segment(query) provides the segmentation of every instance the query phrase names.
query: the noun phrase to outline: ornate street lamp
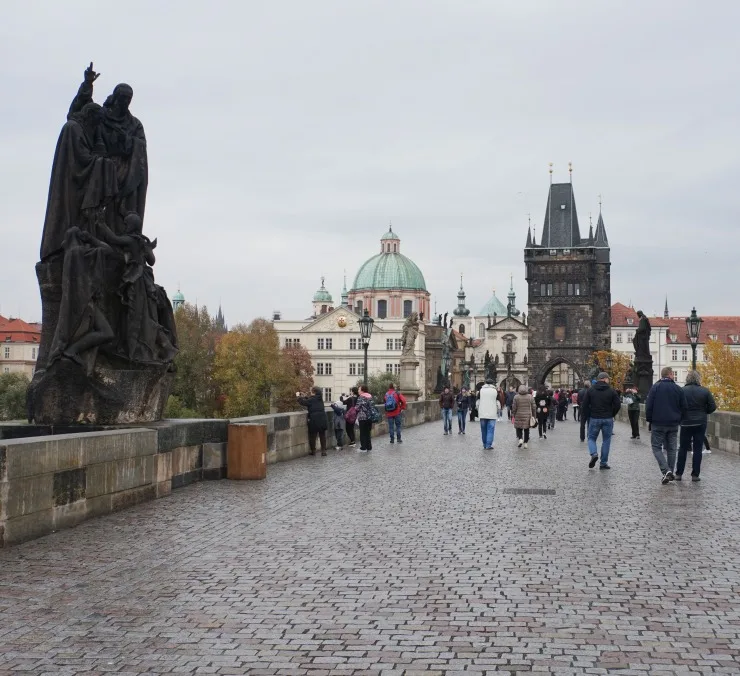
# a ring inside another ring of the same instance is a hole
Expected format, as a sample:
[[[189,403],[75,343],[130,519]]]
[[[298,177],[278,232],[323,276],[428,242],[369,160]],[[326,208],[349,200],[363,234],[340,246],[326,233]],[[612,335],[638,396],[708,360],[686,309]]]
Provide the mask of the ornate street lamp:
[[[360,326],[361,337],[363,342],[364,354],[364,376],[363,381],[364,385],[367,385],[368,370],[368,349],[372,333],[374,321],[369,315],[369,311],[365,309],[362,317],[358,322]]]
[[[606,356],[606,369],[609,374],[610,378],[611,378],[613,363],[613,359],[611,355]]]
[[[701,327],[704,320],[700,318],[697,314],[695,307],[694,306],[690,316],[686,318],[686,323],[688,335],[691,343],[692,351],[692,370],[696,370],[696,353]]]

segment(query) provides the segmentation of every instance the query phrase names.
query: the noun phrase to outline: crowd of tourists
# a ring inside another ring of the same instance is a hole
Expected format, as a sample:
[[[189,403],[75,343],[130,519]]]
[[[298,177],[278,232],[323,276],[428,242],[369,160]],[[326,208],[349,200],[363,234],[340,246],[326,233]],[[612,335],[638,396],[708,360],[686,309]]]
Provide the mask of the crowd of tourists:
[[[513,428],[518,448],[528,449],[532,430],[536,430],[540,439],[545,441],[558,422],[567,422],[570,408],[573,422],[579,425],[580,442],[587,442],[590,469],[610,470],[609,460],[615,417],[625,404],[634,440],[640,438],[639,422],[642,399],[635,387],[628,387],[622,394],[611,387],[609,373],[601,372],[594,381],[586,381],[580,390],[550,389],[543,385],[535,389],[522,386],[505,390],[488,378],[477,392],[465,387],[458,390],[445,387],[439,397],[444,436],[452,435],[455,417],[458,435],[465,435],[468,421],[479,420],[483,450],[494,450],[495,426],[506,418]],[[699,481],[703,454],[710,452],[706,434],[708,415],[717,409],[711,391],[702,386],[698,371],[689,371],[683,389],[675,383],[672,368],[662,369],[660,380],[653,385],[645,401],[646,418],[651,435],[651,448],[660,470],[662,484],[682,480],[689,452],[692,452],[691,481]],[[355,425],[359,427],[359,453],[372,451],[372,426],[382,418],[367,386],[363,385],[331,404],[334,432],[337,451],[345,446],[345,433],[348,447],[357,448]],[[310,396],[303,397],[297,392],[298,402],[307,409],[308,434],[310,453],[315,455],[318,438],[322,455],[326,455],[328,421],[320,387],[314,387]],[[387,420],[390,443],[402,443],[403,412],[408,408],[406,400],[392,382],[383,398],[382,406]]]

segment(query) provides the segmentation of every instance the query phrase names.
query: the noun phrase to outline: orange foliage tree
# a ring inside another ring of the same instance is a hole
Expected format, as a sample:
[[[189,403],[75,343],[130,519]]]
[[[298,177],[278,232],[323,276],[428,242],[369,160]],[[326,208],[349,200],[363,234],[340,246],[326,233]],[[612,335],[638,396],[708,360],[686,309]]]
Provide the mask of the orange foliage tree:
[[[702,384],[710,390],[714,396],[719,409],[730,411],[740,412],[740,353],[735,353],[727,346],[718,341],[708,340],[704,346],[705,363],[698,364],[697,368],[702,378]]]
[[[629,355],[622,352],[611,350],[602,350],[593,353],[592,358],[595,358],[601,370],[609,374],[610,378],[610,383],[616,390],[624,391],[624,383],[627,375],[631,369],[631,359]]]

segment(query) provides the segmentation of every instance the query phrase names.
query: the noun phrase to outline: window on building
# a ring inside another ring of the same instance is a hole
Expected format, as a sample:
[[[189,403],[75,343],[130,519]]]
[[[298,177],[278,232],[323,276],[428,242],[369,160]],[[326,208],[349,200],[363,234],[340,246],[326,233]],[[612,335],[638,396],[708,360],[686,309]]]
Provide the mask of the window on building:
[[[633,334],[630,332],[628,332],[627,335],[627,342],[631,342],[633,338]]]
[[[410,317],[413,311],[413,301],[409,300],[404,300],[403,309],[403,314],[404,318]]]
[[[568,283],[567,286],[567,295],[570,296],[574,295],[573,286],[573,284],[572,283]]]
[[[364,363],[358,363],[357,366],[357,374],[360,376],[364,376],[365,371],[364,370]]]
[[[357,343],[359,341],[355,338],[350,338],[350,350],[354,350],[357,349]]]
[[[379,300],[377,304],[377,317],[380,319],[385,319],[387,316],[387,300]]]
[[[574,286],[574,295],[576,296],[580,296],[581,294],[581,290],[580,283],[575,283]]]
[[[459,333],[463,334],[464,336],[465,332],[465,326],[464,324],[460,324],[458,329]]]
[[[687,361],[688,359],[688,350],[686,349],[682,349],[681,354],[682,361]]]
[[[9,367],[4,367],[3,372],[6,374],[8,374],[10,371]]]
[[[316,365],[316,375],[324,375],[324,363],[320,362],[319,361]]]
[[[357,300],[355,306],[355,311],[358,315],[362,315],[363,313],[363,304],[361,300]]]
[[[350,361],[349,366],[349,375],[357,375],[356,363]]]
[[[545,283],[541,283],[540,286],[540,295],[542,296],[546,296],[547,294],[547,286]]]
[[[547,286],[547,296],[553,296],[553,285],[552,283],[548,283]]]
[[[672,361],[678,361],[678,350],[676,349],[672,349],[671,352],[671,357]]]
[[[480,339],[486,338],[485,337],[485,335],[486,327],[484,323],[480,323],[478,329],[478,334]]]
[[[556,342],[562,342],[566,340],[566,325],[567,327],[566,317],[564,312],[555,312],[553,315],[553,322],[554,332],[553,337]]]
[[[300,345],[300,339],[298,338],[286,338],[285,341],[285,346],[288,347],[296,346]]]
[[[394,375],[399,376],[400,376],[401,368],[400,363],[394,365]]]
[[[4,346],[4,357],[7,359],[11,358],[10,357],[10,347],[6,346],[5,348]]]
[[[394,348],[394,342],[392,338],[387,338],[386,341],[386,349],[389,350],[393,350]]]
[[[386,363],[386,372],[389,373],[393,373],[394,368],[393,370],[394,365],[391,363]]]
[[[329,363],[325,363],[325,375],[332,375],[332,364],[330,361]]]
[[[394,349],[397,350],[402,350],[403,346],[403,340],[401,339],[394,339]]]
[[[621,343],[623,342],[622,337],[622,333],[617,333],[616,336],[616,343]]]
[[[325,403],[331,403],[333,399],[332,396],[332,388],[323,388],[323,392],[324,400]]]
[[[325,339],[326,349],[331,351],[333,343],[333,339],[331,338],[327,338]]]
[[[715,341],[718,339],[718,335],[716,334],[709,334],[708,337],[711,340]]]
[[[325,346],[325,339],[323,338],[318,338],[317,341],[317,348],[318,350],[322,350],[326,349]]]
[[[35,348],[32,348],[32,359],[36,359],[37,357],[37,348],[33,347]]]
[[[634,322],[633,318],[627,318],[627,323],[630,327],[631,326],[635,323]]]
[[[326,314],[327,312],[327,305],[322,305],[321,308],[321,314]]]

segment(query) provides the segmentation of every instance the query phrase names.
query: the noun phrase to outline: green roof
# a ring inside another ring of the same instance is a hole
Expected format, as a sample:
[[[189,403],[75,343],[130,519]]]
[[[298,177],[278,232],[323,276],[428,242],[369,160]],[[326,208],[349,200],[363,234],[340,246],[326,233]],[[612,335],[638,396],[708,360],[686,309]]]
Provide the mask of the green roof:
[[[325,287],[325,280],[323,276],[321,279],[321,286],[316,292],[313,297],[313,302],[325,302],[332,303],[333,301],[332,297],[330,293]]]
[[[415,263],[400,253],[381,253],[372,257],[361,266],[355,278],[352,290],[391,289],[426,290],[426,284],[422,273]],[[391,239],[389,231],[383,239]]]
[[[392,231],[392,225],[387,232],[381,237],[381,241],[386,240],[397,240],[401,239]]]
[[[487,303],[486,303],[478,314],[480,316],[492,316],[495,314],[499,316],[503,316],[507,315],[507,308],[496,296],[494,291],[494,293]]]
[[[178,291],[173,295],[172,300],[175,301],[185,301],[184,296],[178,288]]]

